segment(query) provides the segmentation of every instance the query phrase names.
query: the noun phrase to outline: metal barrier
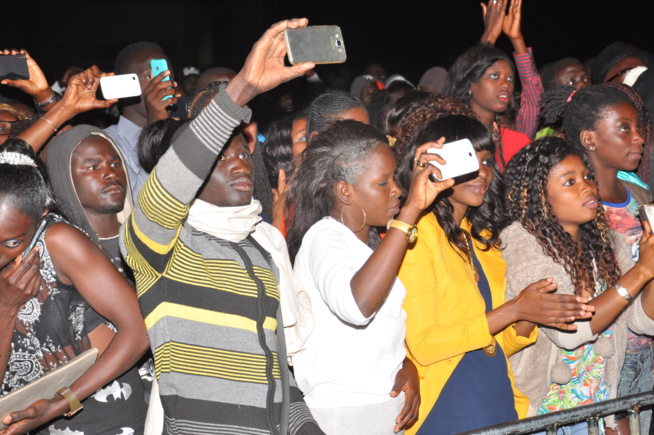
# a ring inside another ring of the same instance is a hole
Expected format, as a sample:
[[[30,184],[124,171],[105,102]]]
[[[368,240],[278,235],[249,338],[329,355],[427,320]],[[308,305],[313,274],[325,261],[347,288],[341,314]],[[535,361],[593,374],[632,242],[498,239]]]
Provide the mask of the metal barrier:
[[[572,409],[555,412],[471,431],[458,435],[509,435],[526,434],[544,431],[549,435],[554,435],[559,427],[588,420],[588,435],[599,435],[598,421],[601,417],[621,412],[627,411],[631,435],[649,435],[640,433],[639,412],[641,408],[650,408],[654,403],[654,391],[650,391],[592,404],[577,407]]]

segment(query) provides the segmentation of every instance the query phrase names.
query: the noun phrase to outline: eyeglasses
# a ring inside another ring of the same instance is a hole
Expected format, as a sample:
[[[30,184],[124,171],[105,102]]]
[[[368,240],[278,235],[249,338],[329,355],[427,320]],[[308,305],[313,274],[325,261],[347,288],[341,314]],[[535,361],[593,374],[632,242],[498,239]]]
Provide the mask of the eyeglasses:
[[[19,121],[0,121],[0,136],[7,136],[9,135],[11,131],[12,125]]]

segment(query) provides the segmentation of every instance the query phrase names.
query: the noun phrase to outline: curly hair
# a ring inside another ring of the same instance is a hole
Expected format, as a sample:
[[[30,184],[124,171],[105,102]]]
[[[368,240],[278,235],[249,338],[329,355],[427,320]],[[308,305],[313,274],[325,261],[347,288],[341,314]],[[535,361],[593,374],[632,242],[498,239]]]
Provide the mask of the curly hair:
[[[579,245],[575,242],[570,234],[566,232],[552,212],[547,192],[548,176],[553,168],[566,158],[572,155],[578,156],[590,172],[590,178],[595,183],[595,178],[587,155],[581,147],[552,135],[537,140],[527,147],[518,152],[508,164],[504,173],[507,188],[506,203],[506,223],[517,221],[531,234],[536,238],[546,254],[563,267],[570,277],[575,289],[575,294],[580,295],[585,291],[595,295],[596,284],[601,283],[607,286],[613,285],[621,275],[611,243],[610,230],[603,207],[599,207],[596,218],[579,226]]]
[[[374,127],[351,120],[336,121],[335,123],[312,139],[311,146],[306,149],[303,160],[290,187],[287,200],[287,234],[286,238],[291,259],[294,259],[301,245],[304,236],[311,226],[326,216],[330,216],[336,205],[333,187],[340,180],[354,185],[365,172],[370,155],[380,147],[388,147],[387,138]],[[378,234],[372,226],[369,233],[369,245],[374,249],[381,240]]]
[[[444,136],[448,142],[467,138],[472,142],[476,152],[487,151],[494,155],[495,145],[487,128],[477,118],[460,115],[449,115],[428,123],[426,127],[416,134],[408,145],[404,147],[398,157],[399,161],[397,180],[398,184],[405,192],[409,189],[412,178],[415,148],[427,142],[435,141]],[[465,216],[472,224],[470,235],[484,245],[484,251],[499,244],[499,232],[504,215],[502,198],[504,189],[504,184],[497,163],[493,158],[491,168],[494,177],[489,186],[482,205],[478,207],[469,207]],[[450,244],[461,252],[467,259],[469,249],[464,237],[464,230],[454,221],[454,209],[448,197],[453,191],[449,189],[439,195],[433,203],[428,207],[429,211],[433,212],[444,231]]]
[[[388,113],[387,133],[396,139],[395,149],[399,155],[410,142],[413,136],[432,121],[448,115],[461,115],[476,118],[469,105],[462,103],[459,99],[443,95],[435,95],[428,92],[415,90],[409,92],[399,99]]]

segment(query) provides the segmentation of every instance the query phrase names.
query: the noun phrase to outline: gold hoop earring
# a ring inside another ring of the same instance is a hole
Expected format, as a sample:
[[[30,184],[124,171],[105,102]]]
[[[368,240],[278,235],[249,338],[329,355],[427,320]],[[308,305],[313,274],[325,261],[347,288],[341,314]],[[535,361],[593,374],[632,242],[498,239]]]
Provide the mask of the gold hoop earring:
[[[352,232],[356,233],[360,231],[364,228],[366,224],[367,216],[365,211],[358,203],[354,202],[351,204],[346,204],[342,207],[340,215],[340,219],[342,224],[346,226],[347,226],[344,221],[343,214],[345,208],[351,205],[356,205],[359,207],[363,214],[364,219],[363,223],[360,228]]]

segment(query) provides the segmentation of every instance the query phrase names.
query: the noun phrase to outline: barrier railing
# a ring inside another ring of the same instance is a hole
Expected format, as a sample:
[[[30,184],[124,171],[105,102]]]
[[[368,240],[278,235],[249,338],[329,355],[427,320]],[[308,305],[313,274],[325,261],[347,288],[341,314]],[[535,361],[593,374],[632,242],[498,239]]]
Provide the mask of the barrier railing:
[[[458,435],[509,435],[528,434],[545,431],[549,435],[554,435],[559,427],[580,422],[584,420],[588,421],[588,435],[599,435],[599,429],[598,424],[599,418],[616,413],[627,411],[631,435],[649,435],[640,433],[639,413],[642,408],[651,408],[654,403],[654,391],[650,391],[592,404],[524,419],[513,422],[487,427],[463,433]]]

